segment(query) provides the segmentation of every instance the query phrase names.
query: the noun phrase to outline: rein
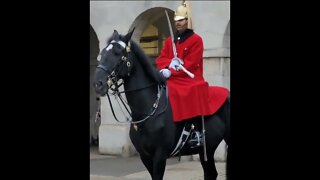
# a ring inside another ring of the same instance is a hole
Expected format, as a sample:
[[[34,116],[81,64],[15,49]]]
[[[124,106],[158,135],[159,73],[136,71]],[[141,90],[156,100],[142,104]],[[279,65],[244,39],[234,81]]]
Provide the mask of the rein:
[[[162,114],[166,109],[168,104],[168,92],[166,86],[158,84],[157,98],[153,104],[152,108],[151,109],[148,114],[143,113],[139,113],[147,116],[142,119],[135,121],[132,120],[132,115],[129,111],[127,105],[129,106],[131,110],[134,110],[132,106],[130,106],[128,102],[123,102],[125,101],[123,97],[122,98],[121,93],[130,92],[136,91],[148,88],[149,87],[151,87],[156,84],[152,84],[142,88],[131,90],[124,91],[120,92],[119,93],[118,88],[111,94],[115,95],[120,99],[123,105],[131,117],[130,121],[127,117],[127,122],[130,122],[132,124],[138,124],[143,122],[150,118],[150,117],[155,115],[155,113],[159,106],[159,102],[164,89],[166,90],[166,104],[162,111],[161,112],[156,115],[158,115]],[[126,123],[126,122],[122,122],[118,120],[117,116],[115,114],[109,94],[107,93],[108,100],[111,108],[112,113],[116,121],[120,123]]]
[[[166,102],[165,106],[161,112],[156,115],[158,115],[163,113],[167,109],[168,101],[168,92],[166,86],[161,84],[156,83],[152,83],[142,88],[140,88],[129,90],[119,91],[119,87],[123,86],[123,81],[118,84],[118,80],[117,76],[120,71],[124,66],[121,66],[117,73],[113,70],[109,76],[108,77],[107,84],[112,95],[116,95],[114,96],[119,98],[122,104],[125,108],[129,115],[130,115],[131,119],[127,118],[127,122],[130,122],[132,124],[138,124],[143,122],[150,118],[152,116],[154,116],[159,106],[159,102],[164,89],[166,89]],[[132,92],[142,90],[153,86],[157,85],[158,90],[157,91],[157,97],[151,109],[148,112],[150,113],[142,113],[138,112],[136,113],[144,115],[146,116],[142,119],[135,121],[132,120],[132,112],[131,114],[128,107],[130,107],[131,111],[135,111],[133,107],[121,96],[121,93]],[[129,43],[127,47],[122,41],[111,41],[110,45],[111,43],[117,43],[121,45],[126,51],[126,55],[122,56],[121,59],[121,63],[127,64],[126,65],[128,69],[131,65],[130,61],[128,57],[131,51],[130,42]],[[112,113],[116,121],[120,123],[126,123],[126,122],[122,122],[118,120],[117,116],[115,114],[112,103],[110,99],[109,93],[107,93],[108,100],[111,108]],[[102,69],[109,74],[106,68],[102,65],[98,65],[97,69],[98,68]],[[108,50],[112,49],[112,46],[108,46],[107,49]],[[130,72],[126,75],[130,76]]]

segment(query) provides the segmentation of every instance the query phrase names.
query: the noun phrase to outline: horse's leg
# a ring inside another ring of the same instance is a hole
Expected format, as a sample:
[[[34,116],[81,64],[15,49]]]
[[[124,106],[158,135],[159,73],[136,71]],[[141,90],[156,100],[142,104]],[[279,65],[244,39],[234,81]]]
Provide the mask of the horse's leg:
[[[230,143],[230,137],[231,139],[230,134],[230,99],[229,95],[228,97],[222,108],[220,116],[221,116],[223,120],[224,118],[224,121],[226,125],[224,126],[226,126],[225,129],[226,127],[225,135],[224,139],[227,145],[231,144]]]
[[[204,161],[204,153],[200,153],[199,155],[202,167],[203,167],[204,176],[204,180],[216,180],[216,179],[218,175],[215,164],[214,157],[214,153],[210,152],[207,152],[207,161]]]
[[[167,156],[166,155],[162,150],[157,150],[155,154],[154,153],[153,164],[153,173],[152,180],[162,180],[164,175],[166,163]]]
[[[215,115],[207,118],[210,118],[206,120],[205,119],[206,145],[207,157],[207,161],[204,161],[204,152],[200,152],[199,154],[204,173],[204,180],[214,180],[216,179],[218,175],[215,164],[214,158],[214,154],[219,144],[220,144],[224,137],[226,128],[225,123],[222,118],[216,115]]]
[[[153,158],[149,156],[143,155],[145,154],[140,154],[140,158],[142,161],[144,165],[147,169],[152,179],[153,179]]]
[[[230,138],[230,120],[228,116],[226,124],[226,134],[224,139],[227,145],[226,160],[226,180],[230,180],[230,175],[231,177],[230,172],[231,164],[230,162],[232,154],[231,156],[230,151],[231,151]]]
[[[231,166],[230,159],[230,153],[229,153],[231,148],[230,143],[230,109],[230,93],[227,99],[222,108],[220,116],[225,120],[226,128],[224,139],[227,145],[226,160],[226,179],[229,180],[230,178],[230,164]]]
[[[230,158],[231,157],[229,151],[230,153],[230,146],[228,146],[227,150],[226,165],[226,180],[230,180],[231,179],[230,176],[231,176],[230,169],[231,168],[230,165],[231,167]]]

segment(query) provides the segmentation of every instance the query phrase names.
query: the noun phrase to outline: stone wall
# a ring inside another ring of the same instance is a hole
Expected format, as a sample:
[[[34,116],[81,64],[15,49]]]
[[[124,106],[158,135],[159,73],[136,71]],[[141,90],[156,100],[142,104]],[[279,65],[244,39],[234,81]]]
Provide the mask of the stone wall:
[[[204,76],[210,85],[224,86],[230,89],[230,7],[230,1],[190,1],[192,12],[192,22],[195,32],[202,36],[204,44]],[[90,23],[95,33],[98,40],[95,45],[100,49],[105,47],[106,39],[110,36],[115,28],[119,33],[123,34],[127,33],[130,28],[137,25],[137,28],[132,39],[137,40],[143,29],[152,18],[156,18],[159,14],[159,8],[167,8],[174,11],[181,1],[119,1],[115,2],[111,1],[90,1]],[[129,126],[130,125],[116,122],[111,112],[107,97],[101,97],[101,124],[99,130],[99,150],[101,154],[109,154],[127,156],[135,155],[136,153],[128,136]],[[225,160],[225,145],[223,141],[218,148],[215,156],[216,160]],[[126,117],[116,101],[112,100],[115,112],[120,121],[125,121]],[[163,23],[164,29],[167,29],[167,24]]]

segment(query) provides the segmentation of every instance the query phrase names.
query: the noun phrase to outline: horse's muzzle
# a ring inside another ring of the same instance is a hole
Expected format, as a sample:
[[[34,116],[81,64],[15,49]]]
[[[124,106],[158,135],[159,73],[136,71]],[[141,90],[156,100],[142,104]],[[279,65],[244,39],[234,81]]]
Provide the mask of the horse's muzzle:
[[[107,83],[100,80],[98,82],[97,80],[94,84],[94,88],[97,94],[99,94],[101,96],[107,95],[106,94],[108,91],[108,87]]]

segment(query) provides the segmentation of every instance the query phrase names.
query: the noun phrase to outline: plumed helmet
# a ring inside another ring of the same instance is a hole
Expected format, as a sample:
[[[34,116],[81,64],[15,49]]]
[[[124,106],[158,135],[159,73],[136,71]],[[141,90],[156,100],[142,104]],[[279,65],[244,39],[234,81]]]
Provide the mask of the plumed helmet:
[[[177,21],[187,18],[188,18],[188,14],[187,9],[185,5],[184,3],[184,5],[180,5],[175,12],[175,15],[174,20]]]

